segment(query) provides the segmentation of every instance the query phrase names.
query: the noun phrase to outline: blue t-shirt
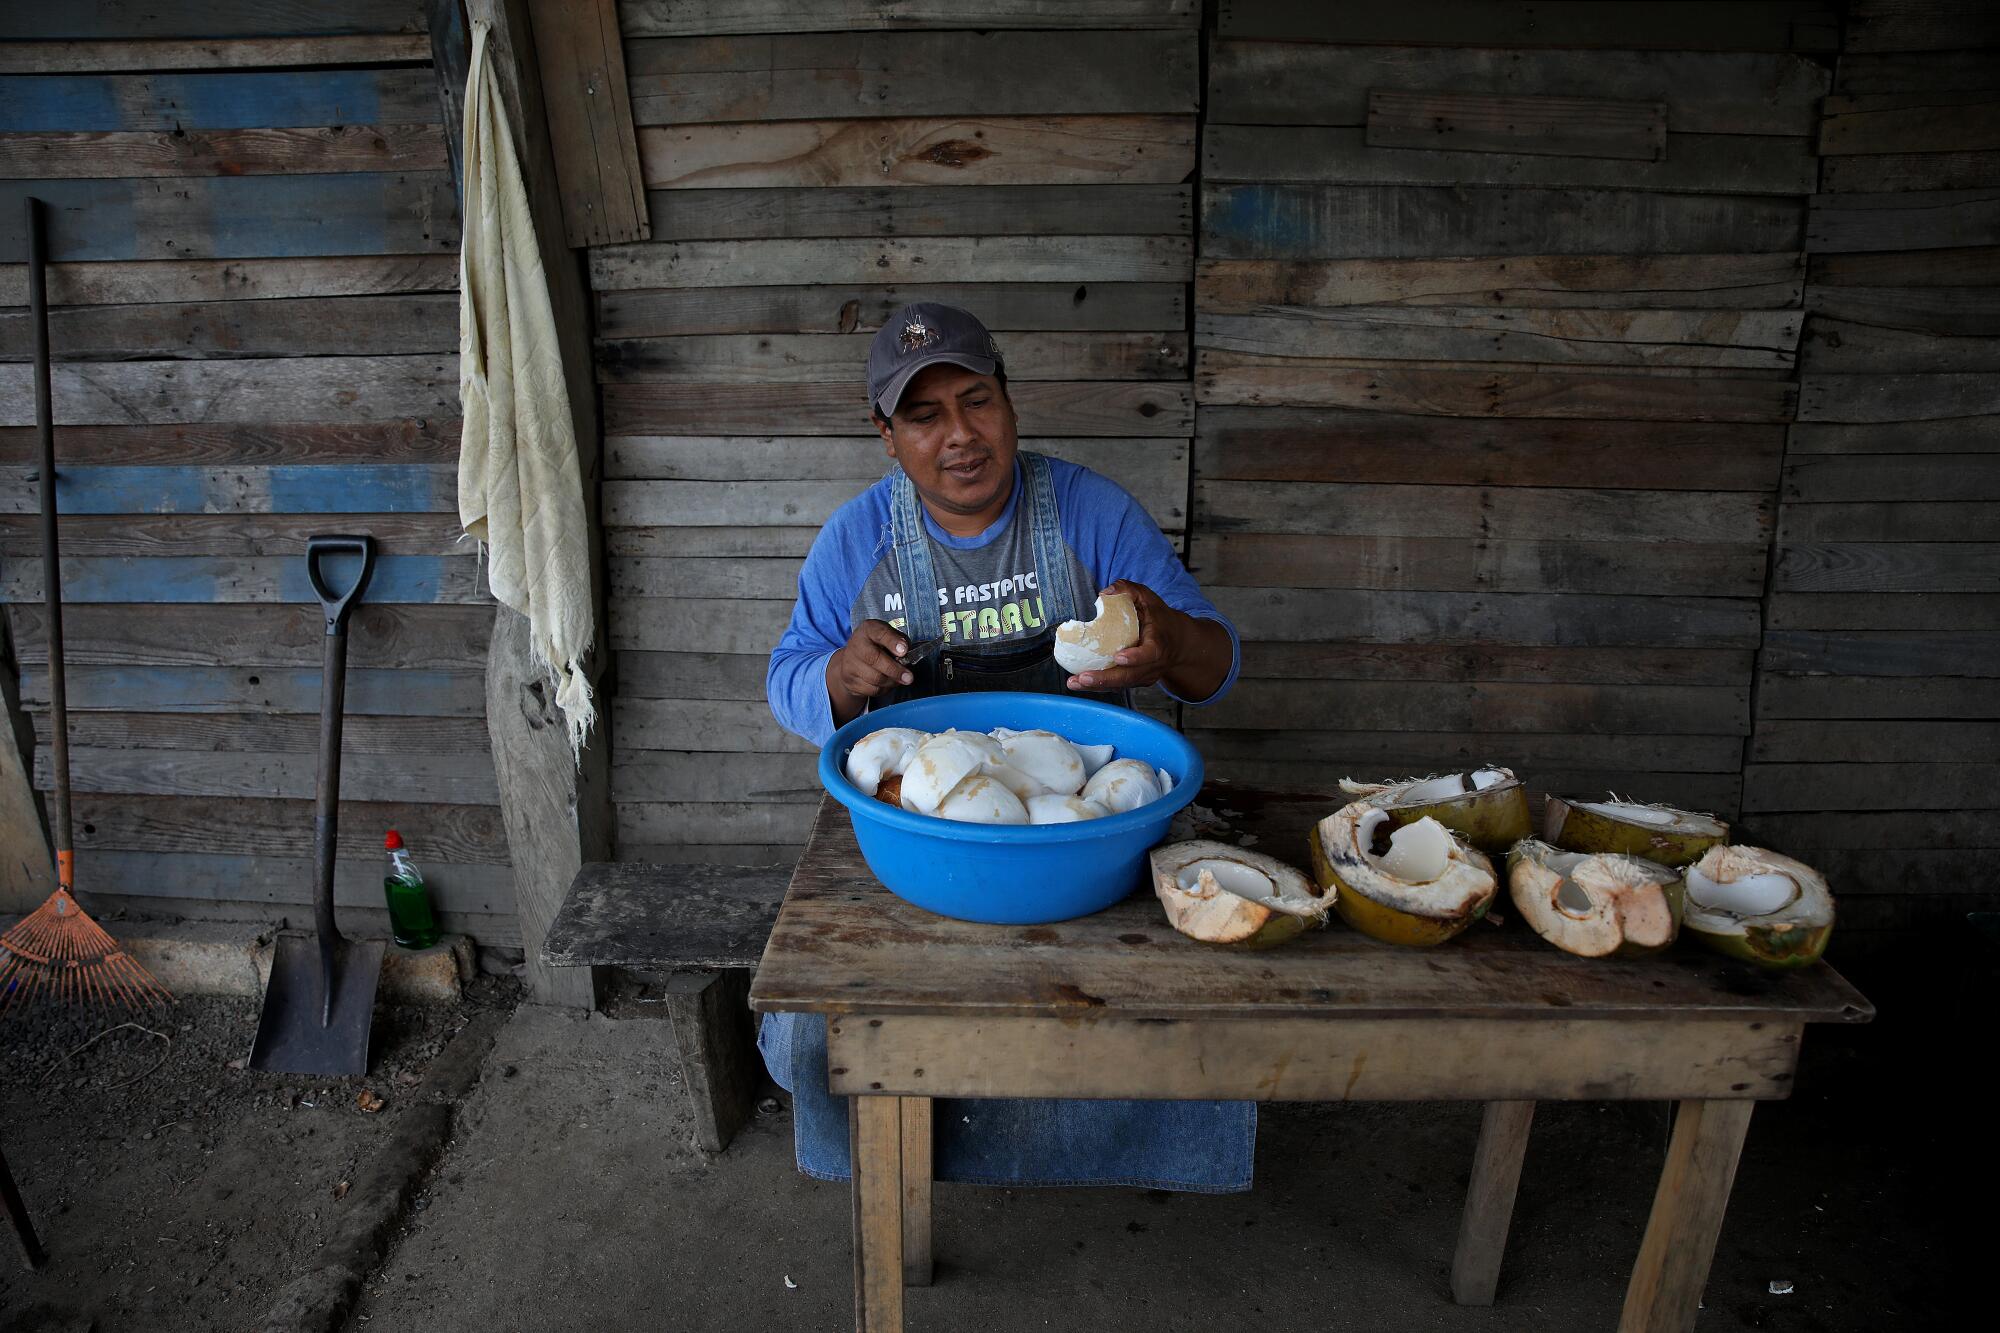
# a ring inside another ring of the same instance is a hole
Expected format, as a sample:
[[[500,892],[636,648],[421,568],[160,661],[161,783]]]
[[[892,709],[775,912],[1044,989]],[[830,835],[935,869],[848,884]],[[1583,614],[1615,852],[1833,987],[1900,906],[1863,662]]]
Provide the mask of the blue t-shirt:
[[[774,715],[786,729],[821,745],[835,730],[825,679],[826,663],[863,619],[880,619],[900,628],[904,621],[903,596],[892,546],[890,478],[886,476],[837,510],[815,540],[800,575],[798,599],[785,633],[770,657],[766,693]],[[1087,617],[1096,591],[1122,578],[1143,584],[1180,612],[1221,623],[1231,636],[1232,662],[1221,687],[1199,704],[1220,699],[1236,681],[1242,655],[1236,629],[1205,598],[1154,521],[1124,488],[1085,467],[1051,458],[1049,468],[1080,612]],[[1004,512],[987,529],[972,537],[952,537],[923,512],[939,586],[936,590],[947,645],[999,646],[1038,637],[1051,629],[1041,607],[1029,521],[1020,512],[1027,482],[1017,461],[1013,493]]]

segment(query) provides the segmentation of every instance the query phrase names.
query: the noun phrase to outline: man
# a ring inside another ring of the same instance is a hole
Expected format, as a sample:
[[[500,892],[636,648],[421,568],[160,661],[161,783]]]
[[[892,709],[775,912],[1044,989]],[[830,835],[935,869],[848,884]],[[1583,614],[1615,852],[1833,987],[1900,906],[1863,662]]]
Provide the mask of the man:
[[[783,726],[816,744],[870,707],[942,693],[996,689],[1087,693],[1127,703],[1130,690],[1156,685],[1187,704],[1212,703],[1234,683],[1241,659],[1235,631],[1201,594],[1158,527],[1125,490],[1088,469],[1018,449],[1017,421],[999,348],[976,316],[951,306],[923,302],[900,309],[874,337],[866,367],[872,420],[894,465],[889,475],[835,512],[807,556],[791,621],[770,659],[766,696]],[[1078,1102],[1042,1099],[973,1102],[939,1117],[938,1179],[990,1183],[1132,1184],[1199,1190],[1247,1189],[1255,1121],[1252,1103]],[[848,1173],[846,1108],[826,1091],[824,1024],[796,1015],[771,1015],[759,1038],[774,1077],[794,1093],[798,1164],[810,1175],[843,1179]],[[1128,591],[1139,609],[1140,639],[1107,668],[1070,677],[1053,659],[1054,629],[1066,619],[1091,619],[1097,589]]]

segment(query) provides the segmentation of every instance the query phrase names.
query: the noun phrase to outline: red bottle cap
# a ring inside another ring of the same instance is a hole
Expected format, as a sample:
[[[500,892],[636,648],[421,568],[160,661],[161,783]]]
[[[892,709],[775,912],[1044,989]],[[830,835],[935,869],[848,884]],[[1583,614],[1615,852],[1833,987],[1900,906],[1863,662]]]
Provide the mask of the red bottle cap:
[[[395,851],[403,848],[403,842],[399,834],[396,830],[391,829],[386,833],[384,845],[386,850]]]

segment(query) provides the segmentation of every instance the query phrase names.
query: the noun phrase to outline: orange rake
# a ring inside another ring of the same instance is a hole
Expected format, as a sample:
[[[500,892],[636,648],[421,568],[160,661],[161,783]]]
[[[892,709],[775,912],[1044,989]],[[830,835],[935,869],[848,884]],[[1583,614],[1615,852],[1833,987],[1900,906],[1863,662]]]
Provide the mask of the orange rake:
[[[21,1003],[39,1000],[132,1007],[171,1003],[172,996],[78,905],[73,895],[73,862],[60,579],[45,272],[47,246],[40,200],[26,200],[30,247],[29,283],[34,341],[34,389],[41,450],[41,527],[51,712],[53,785],[50,813],[59,887],[40,907],[0,937],[0,1016]]]

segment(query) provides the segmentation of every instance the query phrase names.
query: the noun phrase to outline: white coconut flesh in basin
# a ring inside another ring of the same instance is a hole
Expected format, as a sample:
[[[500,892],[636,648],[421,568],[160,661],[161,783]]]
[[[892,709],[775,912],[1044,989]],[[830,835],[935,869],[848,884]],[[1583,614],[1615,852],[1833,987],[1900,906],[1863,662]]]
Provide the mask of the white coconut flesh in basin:
[[[1081,790],[1087,778],[1085,763],[1076,746],[1063,737],[1047,730],[1014,731],[997,737],[1007,764],[1034,780],[1044,793],[1075,794]]]
[[[1099,770],[1082,789],[1081,796],[1115,814],[1131,810],[1161,799],[1167,789],[1161,784],[1162,773],[1141,761],[1133,759],[1113,760]]]
[[[851,783],[872,796],[884,777],[903,774],[917,748],[928,738],[928,733],[908,728],[889,727],[868,734],[853,746],[847,757],[845,772]]]
[[[1025,802],[1029,823],[1039,825],[1079,822],[1104,817],[1108,812],[1101,807],[1072,794],[1046,793],[1029,797]]]
[[[973,775],[960,782],[938,806],[935,812],[938,817],[954,821],[985,824],[1027,824],[1030,817],[1022,801],[993,778],[985,775]]]
[[[1613,854],[1568,853],[1535,839],[1523,839],[1508,857],[1509,887],[1514,904],[1535,931],[1559,949],[1585,957],[1652,953],[1674,942],[1682,912],[1679,875],[1650,861]]]
[[[1198,840],[1154,848],[1150,856],[1156,893],[1172,926],[1181,933],[1207,943],[1268,947],[1290,938],[1306,926],[1321,924],[1335,896],[1333,892],[1320,893],[1302,873],[1271,857],[1219,842]]]
[[[1114,665],[1115,654],[1139,642],[1140,631],[1136,601],[1127,593],[1109,593],[1097,599],[1093,619],[1087,622],[1075,620],[1065,621],[1056,628],[1053,654],[1058,664],[1071,673],[1105,670]]]
[[[961,781],[982,771],[990,758],[999,756],[998,745],[986,737],[952,730],[931,737],[916,748],[904,772],[900,798],[902,809],[924,814],[935,814],[942,802]]]

